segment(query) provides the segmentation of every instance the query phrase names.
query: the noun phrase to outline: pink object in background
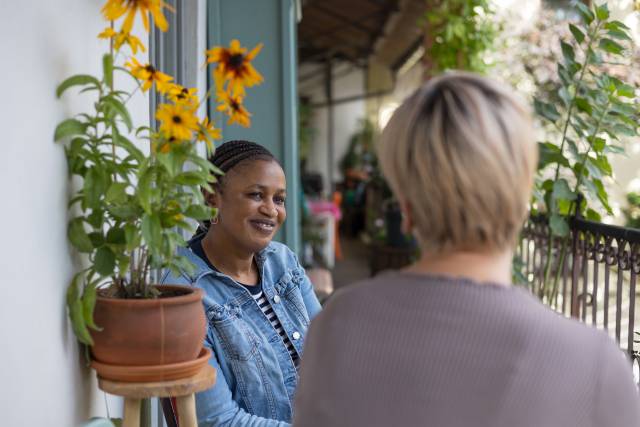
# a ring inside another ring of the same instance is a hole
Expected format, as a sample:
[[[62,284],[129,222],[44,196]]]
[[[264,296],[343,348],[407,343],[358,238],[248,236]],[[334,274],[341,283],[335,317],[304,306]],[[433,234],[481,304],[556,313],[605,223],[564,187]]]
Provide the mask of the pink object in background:
[[[331,214],[337,222],[341,219],[341,212],[340,208],[330,201],[320,200],[308,200],[307,202],[311,213],[314,215],[327,212]]]

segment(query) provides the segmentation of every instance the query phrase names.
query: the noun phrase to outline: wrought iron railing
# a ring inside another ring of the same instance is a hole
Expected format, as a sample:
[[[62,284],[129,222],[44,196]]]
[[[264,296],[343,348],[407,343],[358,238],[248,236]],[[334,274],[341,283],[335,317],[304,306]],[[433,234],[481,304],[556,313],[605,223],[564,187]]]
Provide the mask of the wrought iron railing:
[[[632,360],[637,374],[640,351],[638,326],[636,322],[636,305],[638,301],[637,278],[640,273],[640,230],[615,226],[576,218],[570,219],[570,236],[566,239],[554,238],[550,249],[548,244],[550,235],[546,217],[531,217],[525,226],[517,253],[523,263],[523,273],[529,289],[555,310],[607,331]]]

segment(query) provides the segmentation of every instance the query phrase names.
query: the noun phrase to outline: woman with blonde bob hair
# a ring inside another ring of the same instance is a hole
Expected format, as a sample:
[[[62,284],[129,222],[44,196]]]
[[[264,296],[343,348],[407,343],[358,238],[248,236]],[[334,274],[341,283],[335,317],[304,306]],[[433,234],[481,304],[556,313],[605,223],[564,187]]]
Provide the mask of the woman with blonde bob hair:
[[[507,86],[475,74],[455,72],[430,80],[399,107],[384,130],[379,148],[379,160],[383,171],[403,210],[403,229],[418,239],[422,258],[404,270],[384,274],[344,289],[328,301],[323,312],[312,322],[307,339],[295,409],[294,426],[452,426],[501,427],[524,426],[640,426],[640,405],[629,362],[606,334],[555,314],[522,288],[511,286],[511,261],[517,236],[526,215],[537,158],[529,109]]]

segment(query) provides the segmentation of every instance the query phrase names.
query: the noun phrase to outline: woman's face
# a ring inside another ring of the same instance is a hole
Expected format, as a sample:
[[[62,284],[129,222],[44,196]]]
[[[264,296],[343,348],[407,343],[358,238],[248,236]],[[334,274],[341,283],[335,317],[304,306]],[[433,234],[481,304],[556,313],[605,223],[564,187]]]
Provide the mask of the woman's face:
[[[214,206],[218,208],[218,224],[214,226],[216,231],[225,234],[225,240],[236,244],[239,250],[254,253],[264,249],[270,242],[286,217],[285,201],[286,195],[286,181],[284,172],[279,164],[274,161],[256,160],[241,163],[225,175],[221,190],[214,197]]]

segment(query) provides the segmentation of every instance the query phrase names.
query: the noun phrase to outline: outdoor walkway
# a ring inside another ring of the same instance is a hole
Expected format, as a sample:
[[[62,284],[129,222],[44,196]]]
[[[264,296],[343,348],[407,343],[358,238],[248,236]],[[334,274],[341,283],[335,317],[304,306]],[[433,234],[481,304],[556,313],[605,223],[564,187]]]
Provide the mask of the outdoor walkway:
[[[353,283],[370,277],[369,270],[369,256],[368,249],[362,241],[356,238],[341,238],[342,260],[337,260],[332,271],[334,285],[334,289],[336,290]]]

